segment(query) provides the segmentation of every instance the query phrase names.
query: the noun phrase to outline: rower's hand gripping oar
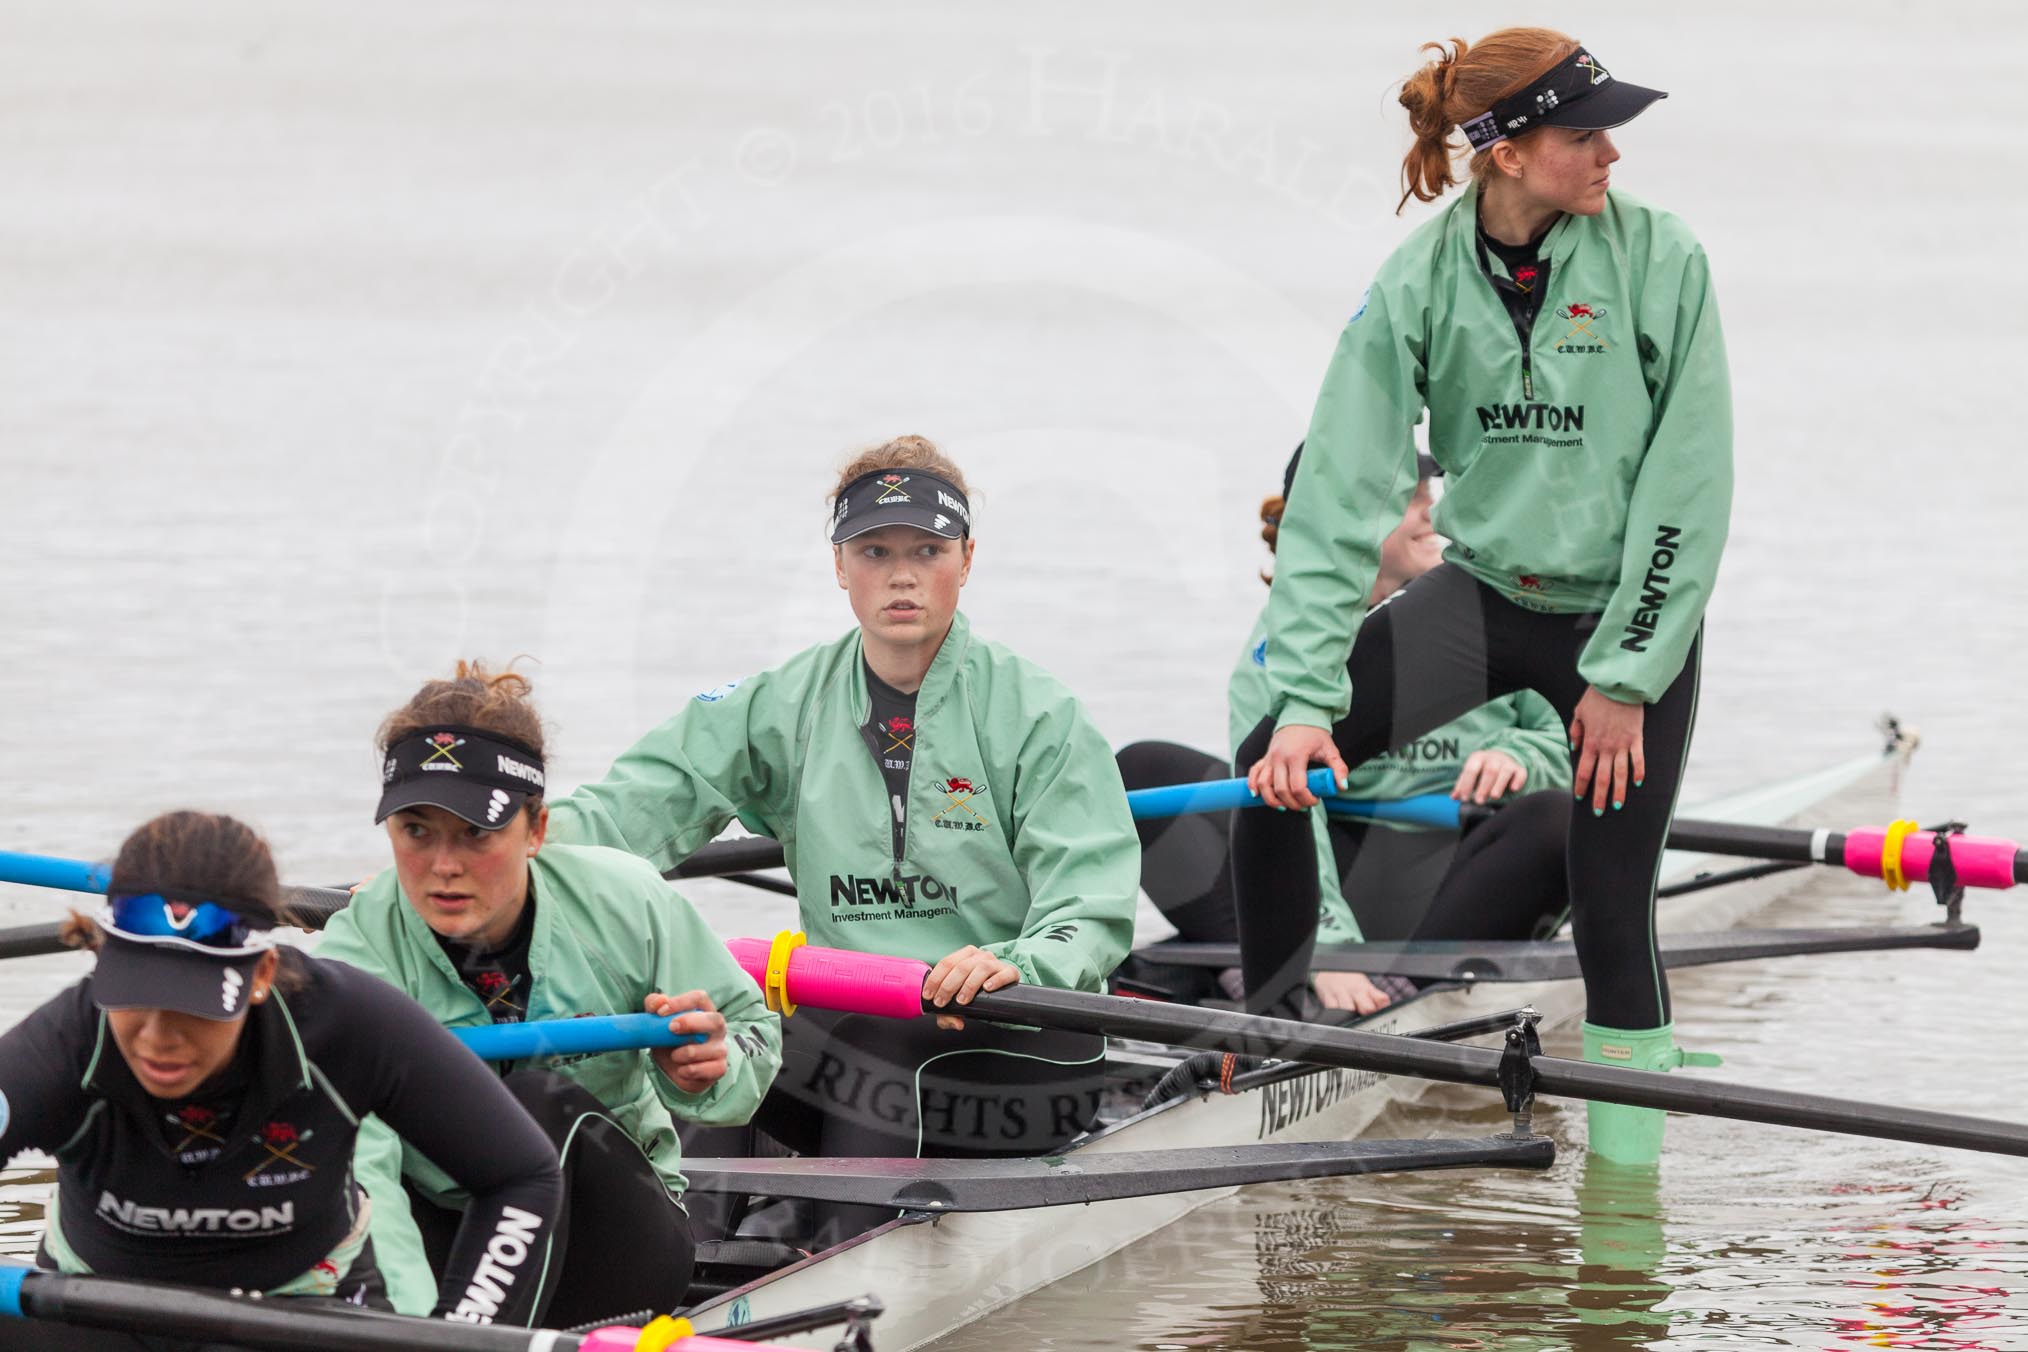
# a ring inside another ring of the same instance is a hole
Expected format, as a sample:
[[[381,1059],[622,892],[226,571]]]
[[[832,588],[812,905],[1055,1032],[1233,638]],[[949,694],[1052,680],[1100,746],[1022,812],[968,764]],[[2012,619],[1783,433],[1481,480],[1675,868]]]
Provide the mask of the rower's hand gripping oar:
[[[1050,1027],[1355,1069],[1502,1088],[1516,1109],[1537,1093],[2028,1157],[2028,1125],[1548,1057],[1526,1047],[1510,1056],[1488,1048],[1427,1042],[1394,1035],[1051,988],[1019,985],[977,995],[964,1009],[966,1016],[1015,1025]],[[929,965],[918,961],[805,946],[800,935],[783,934],[774,941],[735,938],[727,947],[761,987],[770,1007],[788,1016],[798,1005],[899,1018],[921,1017],[926,1011],[921,992]]]
[[[474,1054],[488,1061],[520,1060],[538,1056],[587,1055],[614,1051],[676,1046],[705,1041],[705,1034],[671,1032],[672,1016],[640,1013],[541,1020],[450,1028],[451,1032]]]
[[[1377,800],[1339,797],[1333,772],[1327,767],[1309,771],[1307,786],[1313,795],[1326,801],[1327,810],[1337,815],[1434,828],[1458,829],[1460,823],[1460,803],[1442,794],[1429,794],[1399,799]],[[1132,790],[1126,794],[1131,813],[1136,820],[1158,819],[1196,813],[1220,812],[1263,806],[1260,797],[1249,790],[1245,778],[1231,778]]]

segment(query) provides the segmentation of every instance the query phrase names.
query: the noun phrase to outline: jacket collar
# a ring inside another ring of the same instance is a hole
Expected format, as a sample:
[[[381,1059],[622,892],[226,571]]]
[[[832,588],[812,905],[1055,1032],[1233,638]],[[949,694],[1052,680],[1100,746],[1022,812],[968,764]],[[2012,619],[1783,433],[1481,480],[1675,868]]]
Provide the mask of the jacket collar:
[[[431,968],[454,998],[461,993],[471,1001],[473,1018],[455,1017],[442,1020],[450,1027],[491,1023],[478,994],[473,993],[397,882],[391,902],[399,941]],[[538,851],[529,863],[529,905],[536,907],[529,946],[530,991],[524,1017],[531,1019],[542,1017],[535,1012],[534,988],[547,966],[552,943],[550,909],[535,904],[537,897],[543,890],[539,880],[554,868]]]
[[[934,658],[916,695],[917,721],[933,715],[955,687],[958,675],[968,657],[971,638],[969,622],[962,611],[954,612],[951,625]],[[850,675],[856,721],[864,725],[870,716],[870,694],[865,677],[866,669],[862,631],[855,630],[851,647],[853,659]]]
[[[1471,256],[1476,257],[1478,248],[1478,228],[1479,186],[1475,180],[1465,188],[1451,222],[1452,240]],[[1565,262],[1578,245],[1582,231],[1581,218],[1565,213],[1553,224],[1540,245],[1540,253],[1550,264],[1553,269]],[[1495,257],[1493,264],[1504,269],[1504,265]]]

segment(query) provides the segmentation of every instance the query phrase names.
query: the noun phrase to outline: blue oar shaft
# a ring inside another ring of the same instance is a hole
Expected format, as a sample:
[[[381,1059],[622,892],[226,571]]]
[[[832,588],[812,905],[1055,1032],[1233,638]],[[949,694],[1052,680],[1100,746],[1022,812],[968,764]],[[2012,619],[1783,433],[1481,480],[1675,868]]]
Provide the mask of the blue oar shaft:
[[[1133,817],[1141,820],[1260,806],[1260,799],[1248,791],[1245,779],[1237,778],[1132,790],[1127,796]],[[1367,819],[1457,829],[1459,805],[1441,794],[1394,800],[1352,800],[1332,798],[1336,788],[1329,768],[1316,768],[1308,776],[1309,791],[1325,800],[1330,812]],[[40,855],[0,851],[0,882],[102,894],[108,889],[110,865]],[[343,904],[343,894],[329,894],[330,903]],[[319,892],[316,899],[324,901],[327,894]]]
[[[481,1059],[498,1061],[523,1059],[536,1056],[587,1054],[655,1047],[667,1047],[705,1040],[701,1034],[676,1034],[669,1031],[670,1016],[637,1014],[544,1020],[455,1028],[450,1030]]]
[[[105,893],[109,884],[110,866],[75,860],[22,853],[0,852],[0,882],[92,893]]]
[[[1249,791],[1245,778],[1235,778],[1133,790],[1127,795],[1133,818],[1144,820],[1204,812],[1228,811],[1260,805],[1260,799]],[[1326,767],[1310,771],[1307,784],[1311,792],[1321,797],[1336,792],[1333,772]]]
[[[1323,799],[1331,814],[1428,827],[1457,829],[1459,825],[1459,804],[1445,795],[1431,794],[1397,800],[1337,799],[1333,773],[1328,767],[1311,770],[1307,783],[1311,793]],[[1144,820],[1196,813],[1226,811],[1261,806],[1260,798],[1248,790],[1246,779],[1237,778],[1134,790],[1127,794],[1134,819]]]

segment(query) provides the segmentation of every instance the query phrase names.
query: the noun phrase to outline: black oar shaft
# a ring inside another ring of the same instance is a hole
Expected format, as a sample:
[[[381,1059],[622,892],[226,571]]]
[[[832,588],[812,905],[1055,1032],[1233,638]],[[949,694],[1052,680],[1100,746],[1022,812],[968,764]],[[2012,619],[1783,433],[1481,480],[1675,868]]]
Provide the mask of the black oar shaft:
[[[1538,1092],[1756,1122],[1922,1144],[2028,1157],[2028,1126],[2004,1121],[1705,1079],[1697,1076],[1659,1076],[1630,1069],[1538,1056],[1532,1062]]]
[[[340,889],[291,886],[283,889],[283,901],[292,922],[308,929],[321,929],[335,913],[350,902],[350,892]],[[0,929],[0,959],[47,955],[69,951],[61,937],[64,921],[56,921]]]
[[[1030,986],[1018,986],[979,995],[965,1012],[999,1022],[1047,1026],[1393,1074],[1498,1088],[1501,1051],[1240,1014]],[[2028,1157],[2028,1125],[1763,1088],[1690,1076],[1671,1076],[1540,1056],[1532,1058],[1537,1092],[1760,1122]]]
[[[708,1159],[685,1156],[684,1169],[695,1191],[791,1197],[935,1213],[1023,1210],[1291,1180],[1459,1168],[1547,1169],[1555,1159],[1554,1145],[1547,1137],[1493,1137],[1286,1143],[1114,1152],[1071,1151],[1064,1155],[997,1160],[923,1160],[883,1158]]]
[[[752,872],[785,866],[784,850],[778,841],[765,837],[747,837],[708,843],[664,874],[665,878],[676,879]]]
[[[1832,831],[1824,836],[1821,852],[1812,850],[1813,833],[1806,830],[1677,819],[1670,827],[1667,844],[1675,850],[1747,856],[1778,861],[1844,863],[1844,834]]]
[[[47,922],[0,929],[0,959],[45,955],[67,951],[60,938],[62,922]]]
[[[351,903],[351,894],[347,889],[301,886],[288,886],[283,889],[283,904],[290,917],[304,928],[321,930],[331,917]]]
[[[248,1299],[158,1284],[34,1272],[21,1277],[20,1306],[26,1315],[79,1327],[135,1332],[282,1352],[315,1349],[319,1352],[576,1352],[583,1340],[574,1335],[346,1310],[290,1298]],[[0,1346],[6,1342],[5,1321],[0,1319]]]

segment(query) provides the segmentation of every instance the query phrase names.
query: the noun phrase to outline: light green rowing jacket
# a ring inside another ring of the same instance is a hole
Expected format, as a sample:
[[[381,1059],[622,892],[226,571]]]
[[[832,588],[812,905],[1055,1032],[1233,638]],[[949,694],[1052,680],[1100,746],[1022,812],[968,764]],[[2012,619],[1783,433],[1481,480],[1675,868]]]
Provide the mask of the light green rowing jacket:
[[[1313,413],[1289,508],[1280,526],[1268,619],[1268,673],[1277,725],[1331,726],[1351,705],[1345,662],[1377,568],[1380,543],[1398,521],[1418,478],[1412,429],[1428,408],[1430,449],[1449,477],[1433,525],[1452,542],[1445,556],[1518,605],[1549,612],[1601,614],[1578,672],[1610,698],[1655,702],[1681,670],[1711,594],[1727,532],[1732,484],[1731,399],[1724,346],[1705,253],[1681,220],[1612,189],[1599,216],[1564,216],[1544,237],[1548,287],[1526,348],[1479,259],[1476,191],[1468,189],[1388,258],[1340,339]],[[1505,278],[1505,265],[1488,251],[1489,266]]]
[[[621,755],[606,776],[551,805],[550,838],[618,846],[668,870],[735,820],[781,843],[797,887],[801,925],[813,944],[933,961],[971,943],[1017,967],[1026,983],[1096,991],[1129,949],[1139,882],[1139,846],[1112,751],[1073,695],[1054,678],[1000,645],[977,638],[957,615],[917,694],[905,831],[898,840],[878,759],[859,631],[800,653],[775,669],[699,696]]]
[[[544,1058],[503,1066],[503,1071],[528,1064],[553,1069],[583,1085],[641,1148],[673,1193],[686,1187],[672,1114],[701,1123],[740,1124],[752,1117],[780,1067],[780,1018],[766,1009],[762,994],[695,910],[648,865],[621,852],[551,843],[529,862],[536,916],[527,959],[531,980],[525,1014],[529,1020],[640,1013],[646,996],[704,990],[727,1021],[727,1072],[703,1094],[686,1094],[656,1068],[645,1050]],[[394,984],[450,1028],[491,1024],[483,1002],[463,981],[425,923],[403,897],[393,870],[383,871],[326,925],[317,956],[345,962]],[[427,1197],[455,1206],[463,1197],[441,1169],[371,1116],[361,1126],[354,1167],[372,1202],[371,1239],[393,1303],[403,1313],[428,1314],[437,1291],[401,1183],[403,1175]]]
[[[1512,757],[1526,773],[1522,792],[1569,787],[1572,781],[1565,731],[1552,705],[1531,690],[1493,700],[1405,746],[1352,769],[1344,796],[1372,800],[1391,800],[1451,791],[1471,754],[1481,750],[1498,750]],[[1268,640],[1264,613],[1242,649],[1228,683],[1229,739],[1234,753],[1269,711],[1271,692],[1267,678]],[[1339,886],[1339,870],[1323,804],[1310,809],[1318,857],[1320,901],[1318,937],[1324,943],[1361,943],[1363,934]],[[1418,830],[1414,825],[1387,822],[1393,830]]]

